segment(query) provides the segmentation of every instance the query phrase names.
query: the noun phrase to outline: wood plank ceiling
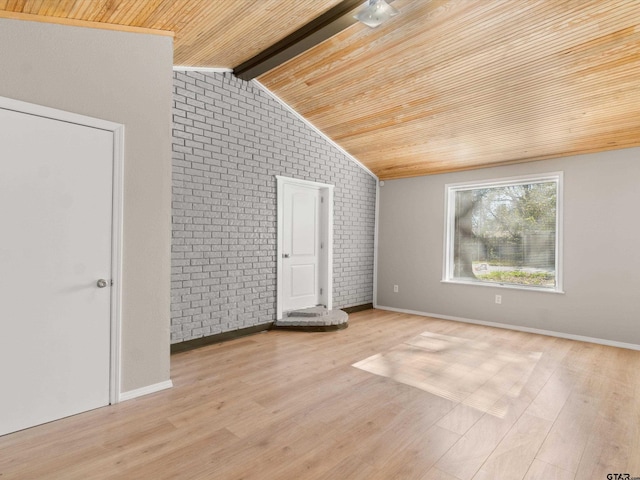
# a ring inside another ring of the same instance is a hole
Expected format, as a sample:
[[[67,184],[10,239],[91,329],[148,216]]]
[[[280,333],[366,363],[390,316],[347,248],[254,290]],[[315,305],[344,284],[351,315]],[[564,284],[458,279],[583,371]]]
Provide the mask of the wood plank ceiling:
[[[38,17],[48,17],[52,20],[66,20],[69,24],[91,22],[128,27],[136,27],[174,33],[174,65],[232,68],[251,58],[341,2],[341,0],[305,0],[301,1],[275,0],[0,0],[0,17],[21,14],[18,18],[29,20],[28,14]]]
[[[358,23],[295,58],[260,76],[258,80],[384,180],[550,158],[640,145],[640,0],[396,0],[394,6],[402,12],[377,30]],[[16,12],[175,31],[175,64],[208,67],[234,67],[252,57],[339,3],[339,1],[233,0],[198,1],[176,0],[66,0],[0,0],[0,12]]]

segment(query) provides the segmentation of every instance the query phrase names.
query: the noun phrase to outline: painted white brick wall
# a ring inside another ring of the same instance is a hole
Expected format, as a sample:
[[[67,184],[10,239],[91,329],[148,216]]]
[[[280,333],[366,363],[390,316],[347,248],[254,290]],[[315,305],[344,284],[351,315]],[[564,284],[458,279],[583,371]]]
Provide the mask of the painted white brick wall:
[[[172,325],[170,340],[174,343],[275,321],[276,303],[276,175],[283,175],[335,185],[334,212],[334,309],[372,302],[373,284],[375,201],[375,179],[255,84],[224,73],[174,72],[173,149]]]

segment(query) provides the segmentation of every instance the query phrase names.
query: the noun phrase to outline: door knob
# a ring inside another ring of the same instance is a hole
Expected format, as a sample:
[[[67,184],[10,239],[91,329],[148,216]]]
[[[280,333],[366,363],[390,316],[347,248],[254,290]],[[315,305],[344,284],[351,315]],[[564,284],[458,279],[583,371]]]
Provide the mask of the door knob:
[[[290,256],[290,254],[285,253],[284,255],[283,253],[283,258],[289,258]]]
[[[103,288],[107,287],[108,283],[105,279],[99,279],[97,282],[97,287],[99,288]]]

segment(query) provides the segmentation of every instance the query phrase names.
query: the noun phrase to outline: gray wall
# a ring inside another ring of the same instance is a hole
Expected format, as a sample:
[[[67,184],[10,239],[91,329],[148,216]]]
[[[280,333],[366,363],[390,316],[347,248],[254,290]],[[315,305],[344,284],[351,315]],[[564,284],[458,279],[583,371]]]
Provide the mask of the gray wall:
[[[174,76],[172,302],[172,343],[275,321],[276,300],[276,174],[335,185],[334,220],[334,308],[372,303],[373,283],[375,205],[375,179],[255,84],[237,79],[232,74],[187,72],[176,72]]]
[[[172,39],[168,37],[118,32],[23,21],[0,19],[0,96],[6,97],[124,124],[125,128],[124,212],[121,386],[124,392],[169,380],[169,292],[170,258],[170,164]]]
[[[422,312],[552,331],[640,345],[640,247],[640,227],[637,210],[640,203],[640,148],[633,148],[481,170],[388,181],[380,189],[378,277],[377,301],[379,305]],[[555,171],[564,171],[564,294],[442,283],[445,197],[445,184]],[[502,304],[497,306],[493,300],[496,294],[502,295]],[[393,293],[393,284],[399,285],[399,293]]]

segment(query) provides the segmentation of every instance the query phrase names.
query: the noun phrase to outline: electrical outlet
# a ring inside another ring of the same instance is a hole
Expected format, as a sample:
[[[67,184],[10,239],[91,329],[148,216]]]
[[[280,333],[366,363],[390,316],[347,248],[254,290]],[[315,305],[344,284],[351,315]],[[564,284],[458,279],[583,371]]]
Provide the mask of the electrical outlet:
[[[398,285],[394,285],[393,288],[394,293],[398,293],[399,289]]]
[[[501,304],[502,302],[502,296],[500,295],[495,295],[495,303],[497,304]]]

